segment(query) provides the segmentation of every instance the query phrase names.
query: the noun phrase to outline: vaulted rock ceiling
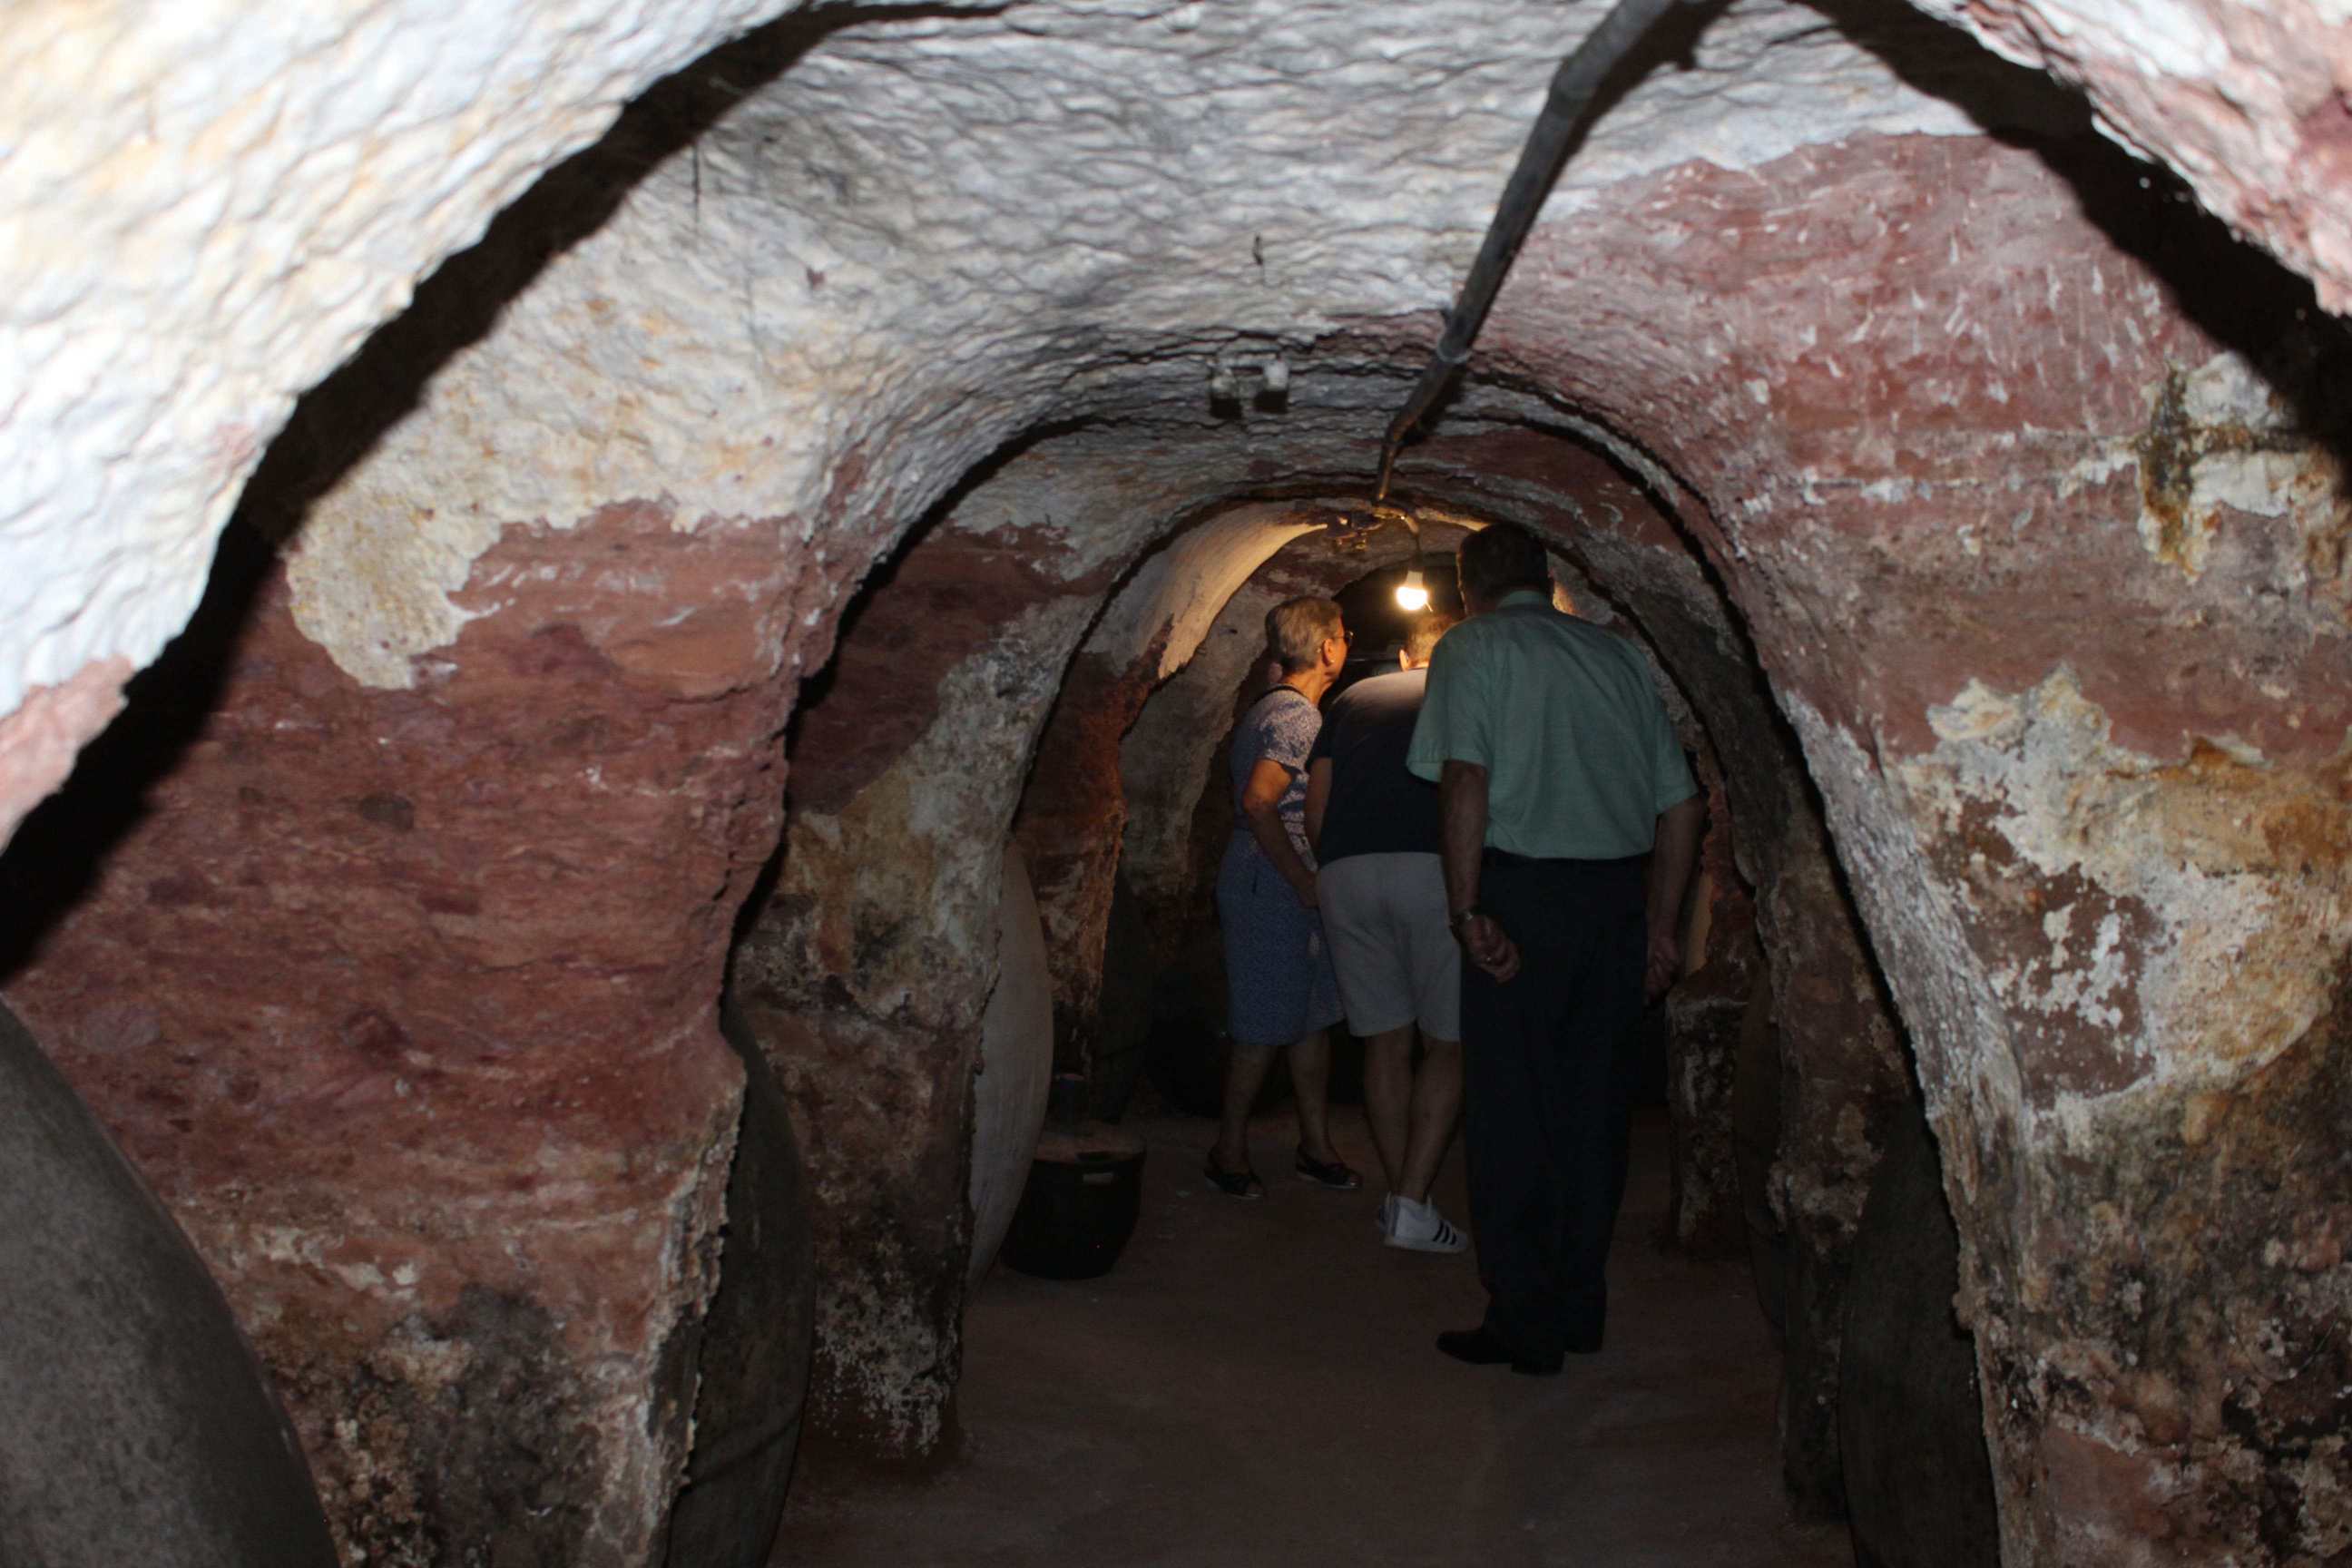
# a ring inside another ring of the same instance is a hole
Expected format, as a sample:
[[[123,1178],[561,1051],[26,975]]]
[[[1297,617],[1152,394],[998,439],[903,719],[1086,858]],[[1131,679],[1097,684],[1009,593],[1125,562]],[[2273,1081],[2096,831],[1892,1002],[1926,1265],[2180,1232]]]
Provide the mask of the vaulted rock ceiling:
[[[1412,547],[1392,527],[1342,561],[1323,525],[1365,493],[1380,430],[1420,365],[1553,67],[1595,8],[1496,0],[810,8],[726,41],[773,6],[397,4],[353,9],[37,5],[7,23],[3,334],[16,384],[0,431],[0,815],[33,810],[194,607],[231,510],[244,511],[204,619],[91,755],[142,780],[143,811],[68,790],[19,835],[7,997],[196,1239],[289,1400],[346,1554],[426,1563],[516,1495],[549,1496],[537,1562],[646,1561],[690,1441],[677,1348],[710,1298],[742,1077],[714,1024],[727,963],[800,1115],[819,1212],[818,1412],[888,1453],[936,1445],[958,1363],[969,1081],[1008,833],[1038,874],[1066,1032],[1088,1028],[1118,850],[1188,803],[1116,784],[1139,712],[1253,590],[1340,581]],[[2352,298],[2352,31],[2338,2],[1882,6],[1736,2],[1675,12],[1569,163],[1451,402],[1398,468],[1402,499],[1452,517],[1537,526],[1654,653],[1714,758],[1788,1056],[1779,1210],[1792,1237],[1790,1479],[1835,1502],[1834,1373],[1844,1261],[1892,1118],[1924,1099],[1965,1248],[1959,1317],[1975,1332],[2009,1563],[2324,1562],[2348,1549],[2347,1174],[2347,351],[2332,311]],[[495,1405],[538,1457],[462,1495],[425,1479]],[[1199,728],[1176,725],[1155,776],[1205,768]]]

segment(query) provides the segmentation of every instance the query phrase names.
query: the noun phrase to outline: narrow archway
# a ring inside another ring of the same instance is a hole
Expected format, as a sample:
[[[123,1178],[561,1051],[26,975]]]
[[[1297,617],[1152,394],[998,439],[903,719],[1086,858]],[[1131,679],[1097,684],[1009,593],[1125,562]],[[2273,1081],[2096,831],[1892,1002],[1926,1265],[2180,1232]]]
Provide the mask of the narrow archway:
[[[279,1383],[347,1552],[636,1563],[655,1551],[689,1446],[685,1352],[716,1278],[740,1073],[714,1021],[735,918],[782,829],[776,743],[856,584],[1004,444],[1046,434],[990,565],[1114,584],[1155,536],[1296,477],[1307,496],[1350,497],[1559,44],[1557,17],[1518,8],[1328,10],[1240,5],[1153,12],[860,10],[771,79],[699,79],[710,123],[616,177],[610,216],[537,268],[312,491],[175,763],[117,790],[139,808],[107,858],[60,866],[81,896],[5,983],[10,1003],[189,1230]],[[1623,598],[1669,665],[1765,674],[1755,719],[1700,713],[1727,780],[1751,779],[1790,859],[1755,886],[1758,926],[1820,952],[1771,971],[1782,1036],[1790,1322],[1816,1346],[1906,1068],[1866,951],[1901,1013],[1961,1239],[1958,1310],[1976,1335],[2007,1559],[2325,1556],[2341,1548],[2343,1121],[2345,500],[2341,90],[2325,24],[2292,8],[2230,28],[2184,10],[2179,60],[2153,65],[2123,11],[2042,28],[2031,3],[1969,25],[2085,84],[2100,114],[2189,174],[2177,189],[2089,135],[2080,106],[1919,16],[1738,5],[1616,103],[1535,235],[1463,390],[1403,479],[1451,505],[1547,529]],[[290,399],[552,152],[591,133],[617,99],[752,15],[687,5],[649,23],[583,4],[543,29],[521,8],[388,12],[364,41],[321,21],[163,35],[106,17],[35,18],[9,175],[32,179],[9,324],[25,348],[0,641],[0,820],[42,795],[194,604],[220,522]],[[1792,1479],[1816,1501],[1834,1498],[1822,1359],[1784,1410]],[[1651,511],[1572,513],[1594,454]],[[875,990],[855,939],[785,981]],[[2192,190],[2319,281],[2277,271],[2188,205]],[[941,938],[962,966],[994,902],[973,896]],[[1792,1022],[1843,1036],[1832,1058],[1789,1048]],[[1112,848],[1069,846],[1075,888]],[[1844,896],[1863,923],[1801,919]]]

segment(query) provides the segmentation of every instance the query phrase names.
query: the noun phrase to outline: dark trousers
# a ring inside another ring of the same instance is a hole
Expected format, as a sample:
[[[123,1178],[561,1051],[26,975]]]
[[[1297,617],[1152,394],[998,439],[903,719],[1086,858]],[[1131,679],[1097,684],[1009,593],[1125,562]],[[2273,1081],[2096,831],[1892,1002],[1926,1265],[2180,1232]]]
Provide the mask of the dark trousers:
[[[1499,985],[1465,960],[1462,988],[1467,1175],[1481,1276],[1490,1297],[1485,1327],[1518,1354],[1535,1360],[1599,1346],[1606,1315],[1605,1264],[1626,1175],[1628,1121],[1643,997],[1645,947],[1643,861],[1528,860],[1488,852],[1482,868],[1478,902],[1518,945],[1521,967],[1513,980]]]

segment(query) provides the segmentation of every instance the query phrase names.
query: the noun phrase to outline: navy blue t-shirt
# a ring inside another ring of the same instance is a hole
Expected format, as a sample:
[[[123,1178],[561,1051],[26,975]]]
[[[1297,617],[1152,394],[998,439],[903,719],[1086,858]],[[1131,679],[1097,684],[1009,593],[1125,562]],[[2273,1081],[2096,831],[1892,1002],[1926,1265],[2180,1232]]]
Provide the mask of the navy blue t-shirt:
[[[1328,757],[1332,765],[1332,784],[1324,816],[1319,859],[1323,865],[1351,855],[1380,853],[1440,853],[1441,833],[1437,786],[1411,774],[1405,761],[1428,679],[1426,668],[1372,676],[1357,682],[1331,700],[1307,762]]]

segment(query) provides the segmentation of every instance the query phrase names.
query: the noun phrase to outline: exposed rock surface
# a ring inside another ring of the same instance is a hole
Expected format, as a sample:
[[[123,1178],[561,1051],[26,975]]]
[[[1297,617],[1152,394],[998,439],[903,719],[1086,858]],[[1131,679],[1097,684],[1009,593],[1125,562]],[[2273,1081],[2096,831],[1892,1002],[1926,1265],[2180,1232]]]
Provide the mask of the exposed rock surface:
[[[918,539],[857,609],[826,686],[799,718],[790,821],[773,889],[751,921],[734,962],[746,1018],[783,1079],[812,1166],[820,1279],[811,1424],[829,1437],[889,1458],[920,1458],[940,1444],[961,1357],[961,1322],[971,1257],[971,1128],[983,1010],[999,976],[998,912],[1013,806],[1061,670],[1099,598],[1102,584],[1063,579],[1015,534],[971,531],[961,515]],[[984,521],[992,515],[984,495],[965,509]]]
[[[2096,106],[2102,131],[2184,176],[2202,204],[2316,282],[2321,303],[2338,313],[2352,309],[2352,218],[2343,196],[2352,172],[2352,16],[2339,0],[2189,0],[2160,5],[2088,0],[2058,7],[2008,0],[1918,0],[1922,9],[1965,26],[1998,51],[2080,86]]]
[[[44,688],[99,689],[73,712],[31,729],[0,717],[0,834],[58,782],[64,760],[111,714],[111,691],[184,624],[197,604],[220,527],[297,395],[404,305],[415,282],[557,158],[599,135],[633,93],[780,5],[704,0],[648,13],[605,0],[514,0],[486,5],[428,0],[257,12],[227,0],[173,7],[45,0],[12,10],[0,61],[0,211],[9,215],[0,254],[0,361],[16,393],[0,423],[0,513],[10,524],[0,596],[0,716]]]
[[[174,659],[141,685],[127,725],[5,859],[9,996],[197,1241],[290,1405],[345,1555],[425,1564],[487,1552],[525,1564],[645,1561],[686,1457],[692,1362],[679,1359],[711,1288],[740,1076],[713,1025],[733,908],[775,833],[779,550],[773,528],[677,532],[656,509],[614,509],[566,533],[518,527],[479,564],[496,601],[414,690],[374,692],[349,680],[296,627],[276,568],[252,559]],[[631,562],[618,592],[604,561]]]
[[[1891,1131],[1888,1149],[1861,1221],[1842,1360],[1840,1428],[1857,1568],[1985,1568],[1999,1562],[1999,1527],[1984,1434],[1974,1345],[1953,1310],[1959,1285],[1958,1234],[1943,1193],[1940,1162],[1924,1118],[1914,1106]]]
[[[7,990],[197,1241],[287,1394],[347,1552],[400,1563],[478,1547],[509,1563],[642,1561],[685,1458],[683,1345],[709,1289],[737,1084],[710,1018],[730,921],[780,820],[772,742],[855,584],[960,484],[967,489],[901,565],[916,616],[843,665],[800,732],[795,824],[744,992],[802,1111],[838,1276],[827,1398],[915,1448],[937,1439],[969,1239],[963,1142],[997,856],[1041,721],[1102,598],[1154,541],[1241,500],[1361,486],[1374,438],[1465,261],[1565,36],[1553,10],[1487,4],[1028,4],[773,27],[678,78],[413,317],[419,362],[326,395],[360,429],[298,432],[339,453],[234,658],[156,688],[190,744],[142,759],[159,719],[91,763],[107,834],[26,833],[10,874],[67,910]],[[2344,299],[2344,20],[2338,0],[1935,6],[2085,81],[2102,117],[2323,285],[2315,299],[2078,128],[2079,110],[1913,13],[1739,3],[1689,11],[1581,149],[1503,294],[1465,387],[1400,471],[1410,491],[1543,524],[1644,630],[1718,751],[1739,836],[1785,1048],[1776,1195],[1790,1237],[1790,1470],[1822,1500],[1840,1269],[1901,1076],[1895,1028],[1842,903],[1840,868],[1911,1039],[1962,1238],[1962,1308],[1980,1356],[2007,1562],[2325,1562],[2348,1552],[2345,1115],[2347,578],[2342,353],[2321,313]],[[0,827],[14,822],[189,610],[227,502],[302,386],[529,174],[750,8],[399,5],[257,19],[44,3],[9,21],[0,340],[20,395],[0,417]],[[1136,702],[1228,595],[1181,587],[1076,680],[1072,722]],[[1108,784],[1068,803],[1056,977],[1080,1006],[1118,816]],[[1732,711],[1750,648],[1801,742],[1821,816],[1758,700]],[[1663,510],[1542,469],[1569,448],[1605,451]],[[1120,727],[1104,719],[1068,748],[1107,767]],[[1221,370],[1254,389],[1237,408],[1205,395]],[[1238,584],[1245,550],[1195,575]]]
[[[792,89],[630,196],[656,233],[714,238],[723,267],[635,271],[675,309],[561,322],[571,343],[601,342],[588,376],[541,384],[595,399],[683,351],[706,385],[761,389],[753,438],[775,437],[778,491],[813,487],[852,451],[884,458],[870,415],[924,420],[949,477],[1032,422],[1044,387],[1073,393],[1071,353],[1094,354],[1087,303],[1115,298],[1133,316],[1293,344],[1344,318],[1438,306],[1472,249],[1484,210],[1564,41],[1550,16],[1513,7],[1400,8],[1368,26],[1360,7],[1172,6],[1130,14],[1034,2],[1004,10],[887,16],[802,60],[830,20],[796,18],[707,60],[672,102],[690,116],[797,61]],[[398,309],[419,277],[554,159],[599,132],[626,95],[775,7],[740,3],[665,6],[656,21],[599,0],[519,0],[482,8],[426,0],[257,21],[236,7],[183,6],[163,27],[137,7],[45,3],[12,16],[5,110],[9,365],[23,394],[1,421],[14,595],[0,608],[0,715],[107,658],[143,664],[194,608],[218,527],[294,396]],[[1798,13],[1755,5],[1711,27],[1706,66],[1634,93],[1580,162],[1596,186],[1697,154],[1733,168],[1855,130],[1966,132],[1966,117],[1894,79]],[[446,636],[446,595],[479,546],[462,533],[390,548],[411,560],[371,586],[411,642]],[[9,726],[0,823],[11,826],[105,715],[104,701],[77,708],[68,726]],[[1838,114],[1796,111],[1790,95],[1737,89],[1773,47]],[[1280,175],[1255,187],[1233,179],[1236,137]],[[1152,226],[1151,241],[1130,249],[1102,227],[1105,213]],[[1181,330],[1141,352],[1192,356],[1203,342]],[[1364,135],[1417,152],[1407,162],[1359,150]],[[1462,37],[1482,40],[1466,77],[1447,61]],[[389,630],[373,611],[349,627],[363,646]],[[594,484],[586,505],[549,509],[561,521],[621,495]],[[1381,116],[1347,113],[1370,94],[1391,106]],[[1037,257],[1011,271],[966,258]],[[1034,306],[1076,307],[1058,328]],[[685,330],[722,314],[723,333]]]
[[[1695,775],[1706,798],[1706,827],[1683,923],[1683,973],[1666,998],[1668,1085],[1673,1132],[1671,1226],[1678,1246],[1701,1256],[1746,1256],[1749,1246],[1738,1179],[1735,1105],[1744,1019],[1759,994],[1769,994],[1769,973],[1757,934],[1754,893],[1739,865],[1729,784],[1706,725],[1694,715],[1685,725],[1697,761]],[[1828,910],[1822,919],[1852,919],[1850,910]]]
[[[2310,1357],[2332,1284],[2326,1268],[2286,1283],[2255,1256],[2291,1254],[2310,1215],[2342,1205],[2342,1174],[2310,1163],[2282,1129],[2328,1115],[2342,1068],[2331,988],[2345,962],[2334,800],[2345,626],[2335,539],[2346,518],[2330,415],[2284,379],[2270,393],[2099,246],[2051,264],[2029,310],[2084,286],[2119,299],[2112,360],[2043,415],[2032,412],[2055,366],[2042,358],[2014,384],[1997,352],[1917,373],[1898,404],[1934,387],[1922,437],[1893,447],[1895,472],[1864,480],[1845,442],[1809,461],[1798,413],[1775,426],[1798,440],[1785,468],[1811,489],[1803,513],[1763,503],[1725,520],[1725,562],[1830,803],[1830,820],[1915,1040],[1970,1251],[1970,1321],[1985,1358],[2010,1561],[2155,1561],[2159,1538],[2200,1554],[2337,1552],[2345,1508],[2326,1424],[2306,1426],[2305,1359],[2264,1361],[2237,1331],[2190,1338],[2142,1323],[2263,1321]],[[2306,1206],[2295,1220],[2267,1200],[2206,1193],[2200,1213],[2229,1213],[2260,1239],[2233,1264],[2167,1224],[2189,1168],[2234,1190],[2243,1161]],[[2016,428],[2070,428],[1994,502],[1948,467],[1965,450],[2030,453]],[[2047,246],[2054,236],[1980,220],[1973,244]],[[2288,301],[2233,331],[2259,352],[2277,344]],[[1810,399],[1794,364],[1759,378],[1776,408]],[[2227,1145],[2203,1145],[2207,1094],[2231,1107]],[[2238,1418],[2199,1405],[2188,1390],[2228,1386]],[[1963,181],[1991,194],[2010,174],[1998,157]],[[2252,1492],[2227,1478],[2252,1469],[2271,1479]],[[1996,628],[1980,618],[1989,594],[2007,610]],[[1814,547],[1828,529],[1849,541],[1833,555]],[[1820,342],[1853,341],[1833,316]],[[1966,319],[1991,320],[1981,290]]]

